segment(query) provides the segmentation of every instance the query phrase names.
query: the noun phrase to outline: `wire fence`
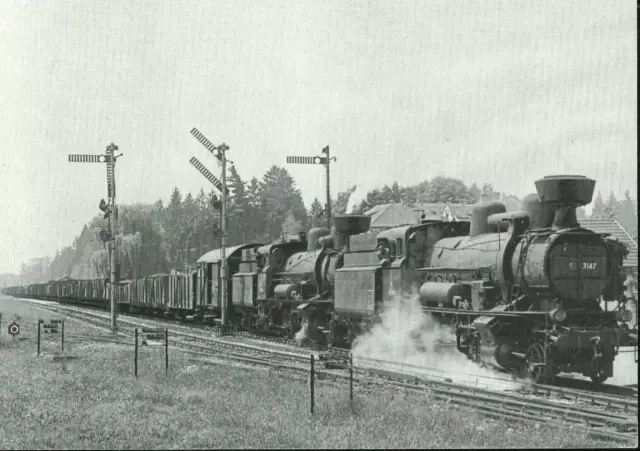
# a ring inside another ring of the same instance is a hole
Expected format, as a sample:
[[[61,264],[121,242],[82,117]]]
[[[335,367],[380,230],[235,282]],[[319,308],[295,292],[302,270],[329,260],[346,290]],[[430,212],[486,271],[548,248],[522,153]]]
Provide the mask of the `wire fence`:
[[[17,328],[8,327],[5,334],[0,334],[3,343],[32,349],[35,357],[51,357],[53,361],[66,361],[82,358],[98,357],[102,361],[111,359],[123,363],[122,353],[104,353],[99,350],[100,345],[111,344],[131,348],[131,375],[137,379],[142,375],[142,369],[157,374],[157,369],[162,369],[165,375],[169,375],[170,369],[196,364],[220,364],[229,363],[229,352],[192,344],[188,346],[201,349],[197,350],[173,346],[170,341],[171,335],[169,329],[158,327],[142,327],[133,329],[133,336],[115,336],[111,334],[89,333],[89,329],[81,328],[77,329],[67,323],[67,319],[39,319],[35,321],[18,324]],[[316,404],[316,384],[322,373],[319,367],[319,360],[314,354],[310,354],[307,363],[300,361],[295,364],[277,359],[246,357],[246,363],[251,365],[262,364],[268,368],[290,370],[292,378],[299,379],[306,373],[309,392],[309,410],[313,415]],[[348,372],[349,400],[353,402],[354,384],[354,373],[353,362],[351,358],[348,365],[343,365],[343,369]],[[242,356],[238,355],[230,360],[242,362]],[[339,366],[334,363],[333,368]]]
[[[278,351],[273,351],[270,357],[253,355],[191,343],[179,342],[180,334],[172,335],[169,329],[161,327],[141,327],[131,330],[129,335],[118,336],[90,329],[70,319],[38,319],[19,324],[14,321],[8,324],[0,322],[1,338],[26,349],[31,348],[35,357],[44,355],[51,356],[54,361],[65,361],[80,358],[93,358],[118,361],[118,371],[122,372],[123,352],[107,353],[102,346],[106,344],[116,345],[131,349],[131,353],[125,352],[124,362],[129,359],[130,365],[124,364],[124,372],[135,378],[157,376],[162,371],[166,377],[175,369],[196,365],[228,364],[232,361],[234,366],[261,365],[271,370],[284,370],[291,379],[307,379],[308,388],[309,410],[314,415],[317,399],[316,382],[326,374],[331,374],[331,379],[339,384],[349,384],[349,403],[354,400],[354,386],[356,382],[366,384],[370,382],[364,378],[356,380],[353,354],[349,354],[345,362],[332,361],[329,369],[323,367],[316,354],[310,354],[307,361],[298,358],[296,362],[278,355]],[[388,368],[389,374],[393,373],[417,380],[426,377],[420,372],[425,368],[405,363],[394,363]],[[382,360],[368,359],[377,370],[392,363]],[[445,382],[451,383],[451,379],[445,378]],[[19,328],[12,328],[17,323]],[[360,368],[366,372],[366,367]]]

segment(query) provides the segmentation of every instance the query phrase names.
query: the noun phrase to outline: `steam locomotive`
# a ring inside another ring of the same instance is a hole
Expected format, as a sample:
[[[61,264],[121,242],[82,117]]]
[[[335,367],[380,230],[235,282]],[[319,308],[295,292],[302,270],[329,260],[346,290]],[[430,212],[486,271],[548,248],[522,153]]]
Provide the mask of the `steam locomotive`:
[[[613,363],[619,346],[626,342],[631,312],[627,309],[621,268],[628,249],[617,240],[580,227],[576,217],[576,208],[591,202],[596,181],[580,176],[552,176],[536,181],[537,193],[525,197],[522,211],[508,212],[501,202],[480,202],[474,206],[471,221],[448,221],[430,220],[386,230],[373,237],[369,234],[370,216],[336,215],[333,230],[318,226],[296,238],[272,244],[250,243],[225,249],[226,276],[221,278],[222,254],[218,248],[200,257],[197,270],[188,275],[159,275],[119,283],[116,289],[119,309],[161,313],[186,320],[219,323],[224,301],[230,325],[258,333],[276,333],[291,337],[302,332],[308,339],[333,346],[347,344],[378,321],[385,310],[394,308],[405,299],[418,298],[422,311],[453,327],[458,350],[474,361],[489,363],[505,370],[523,373],[534,381],[550,383],[558,372],[578,372],[600,383],[613,375]],[[107,282],[66,280],[4,290],[10,294],[108,305],[110,286]],[[602,300],[618,301],[612,312],[600,304]]]
[[[613,375],[613,364],[619,346],[627,341],[627,329],[619,325],[632,319],[624,292],[623,260],[628,251],[621,241],[581,228],[576,217],[576,208],[591,202],[596,181],[580,176],[549,176],[536,182],[537,194],[528,195],[523,202],[523,211],[508,212],[501,202],[482,202],[474,206],[471,222],[450,222],[428,221],[421,224],[390,229],[377,236],[380,265],[366,270],[345,253],[343,267],[336,272],[335,317],[348,332],[354,327],[353,305],[359,305],[362,311],[375,312],[378,304],[392,305],[398,292],[405,295],[417,289],[423,310],[454,325],[458,350],[474,361],[486,361],[506,370],[522,372],[536,382],[551,382],[559,372],[578,372],[600,383]],[[602,300],[619,302],[613,312],[601,305]]]

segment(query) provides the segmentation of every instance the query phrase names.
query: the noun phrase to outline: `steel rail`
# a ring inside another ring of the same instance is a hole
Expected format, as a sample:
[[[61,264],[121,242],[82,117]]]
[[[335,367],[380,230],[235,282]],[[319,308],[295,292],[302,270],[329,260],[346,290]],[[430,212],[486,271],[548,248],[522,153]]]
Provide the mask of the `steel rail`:
[[[482,404],[498,403],[500,409],[508,410],[511,415],[521,415],[524,410],[537,411],[540,418],[549,417],[580,424],[586,424],[593,427],[613,427],[630,429],[637,428],[637,422],[630,421],[628,416],[619,416],[587,409],[581,409],[574,406],[570,408],[564,407],[550,401],[543,400],[527,401],[518,396],[486,389],[427,379],[422,375],[402,373],[358,366],[353,366],[354,370],[375,375],[377,377],[386,377],[394,380],[381,383],[396,386],[404,383],[396,381],[399,379],[414,378],[414,389],[416,383],[427,387],[428,392],[453,398],[476,399]],[[308,357],[304,355],[266,349],[250,345],[227,342],[227,344],[246,351],[264,353],[273,356],[292,358],[298,360],[304,360]],[[100,315],[75,309],[61,308],[54,306],[47,306],[46,310],[53,310],[57,313],[76,313],[85,321],[87,316],[103,327],[107,327],[106,323],[108,319]],[[272,365],[277,362],[256,357],[227,352],[222,353],[235,360],[242,360],[255,364],[267,364]],[[208,346],[197,345],[183,341],[173,340],[173,346],[197,348],[209,351],[207,354],[212,357],[219,357],[220,351],[212,349]],[[219,345],[223,341],[189,334],[174,332],[171,335],[203,341],[211,345]],[[423,368],[414,365],[397,364],[404,368],[411,367],[419,369]],[[396,363],[370,359],[374,363]],[[278,366],[291,369],[290,366],[278,364]],[[556,387],[544,386],[547,390]],[[297,366],[297,370],[304,370]]]

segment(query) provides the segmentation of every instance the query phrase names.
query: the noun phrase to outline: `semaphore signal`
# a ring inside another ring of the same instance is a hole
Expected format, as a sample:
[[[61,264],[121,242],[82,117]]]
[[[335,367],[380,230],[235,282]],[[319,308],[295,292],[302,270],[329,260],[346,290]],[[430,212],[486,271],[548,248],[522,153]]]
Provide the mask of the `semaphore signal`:
[[[326,213],[327,227],[331,229],[331,208],[330,185],[330,162],[338,160],[334,157],[330,158],[329,146],[326,146],[321,152],[327,156],[288,156],[286,159],[288,164],[299,164],[320,165],[324,165],[326,169]]]
[[[106,164],[108,203],[102,199],[99,205],[99,209],[104,213],[104,218],[108,220],[108,231],[101,230],[100,234],[100,238],[108,244],[109,251],[111,279],[110,301],[111,313],[111,330],[114,334],[117,328],[116,321],[115,295],[117,279],[117,243],[115,237],[117,233],[117,216],[115,177],[115,165],[117,158],[123,155],[122,153],[116,156],[114,151],[118,150],[118,146],[112,143],[106,147],[106,154],[101,155],[81,154],[72,154],[68,155],[68,161],[75,163],[101,163]]]
[[[212,174],[195,156],[190,159],[190,163],[208,180],[218,189],[218,191],[222,192],[223,186],[219,179]],[[227,186],[226,191],[227,196],[230,192]]]
[[[227,220],[226,201],[229,191],[226,182],[226,165],[229,160],[226,157],[226,153],[230,148],[224,143],[218,146],[214,146],[205,136],[194,127],[190,133],[208,150],[216,157],[222,168],[221,175],[221,181],[216,177],[201,163],[194,157],[191,158],[190,163],[221,192],[221,210],[220,214],[221,218],[221,262],[220,273],[223,280],[226,280],[227,268],[226,256],[227,234]],[[227,325],[227,303],[222,301],[222,325],[224,331]],[[221,299],[226,300],[226,293],[227,289],[225,284],[221,284]]]

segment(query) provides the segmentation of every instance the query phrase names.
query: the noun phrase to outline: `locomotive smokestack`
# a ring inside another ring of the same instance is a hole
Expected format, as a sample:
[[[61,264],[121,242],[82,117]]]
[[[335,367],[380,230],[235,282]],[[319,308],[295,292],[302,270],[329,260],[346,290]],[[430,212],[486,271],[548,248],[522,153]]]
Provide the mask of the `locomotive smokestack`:
[[[474,237],[481,234],[497,231],[496,226],[489,225],[488,218],[493,214],[506,213],[506,208],[504,204],[500,202],[484,201],[475,204],[473,207],[470,228],[470,237]]]
[[[541,202],[537,193],[531,193],[522,199],[522,209],[528,213],[530,220],[529,228],[530,230],[550,228],[553,222],[555,208],[551,205],[545,204]]]
[[[583,176],[559,175],[557,176],[548,176],[535,182],[538,196],[542,204],[551,207],[554,211],[553,223],[551,225],[552,228],[558,230],[576,227],[580,225],[577,219],[576,212],[577,207],[589,204],[592,200],[596,181]]]
[[[315,227],[310,230],[308,234],[307,245],[307,250],[310,252],[317,249],[320,243],[319,242],[320,238],[325,237],[331,234],[328,228],[322,227]]]
[[[348,252],[350,249],[350,236],[366,232],[370,229],[371,217],[364,215],[334,215],[334,231],[335,229],[337,239],[335,243],[335,248],[339,248],[342,244]]]

